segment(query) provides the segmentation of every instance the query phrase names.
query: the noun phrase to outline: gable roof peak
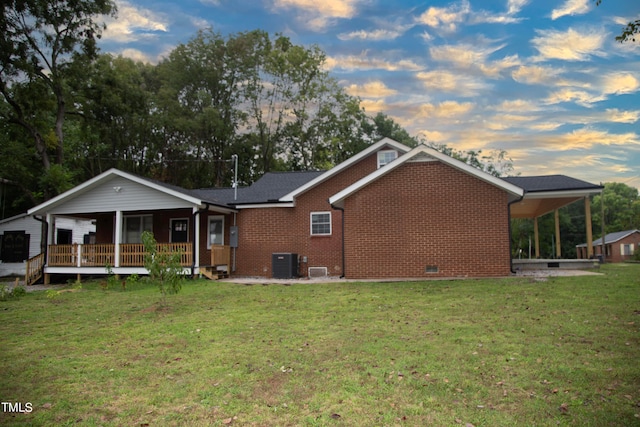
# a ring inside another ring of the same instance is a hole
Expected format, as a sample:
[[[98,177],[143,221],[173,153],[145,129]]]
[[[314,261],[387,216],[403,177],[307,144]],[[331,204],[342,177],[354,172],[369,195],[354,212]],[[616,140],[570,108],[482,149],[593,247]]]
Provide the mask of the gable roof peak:
[[[341,163],[328,170],[319,176],[280,198],[280,202],[292,202],[294,198],[332,177],[368,156],[382,149],[383,147],[388,146],[402,153],[410,152],[411,148],[392,139],[387,137],[385,137],[373,144]]]
[[[438,151],[437,150],[423,143],[381,168],[368,175],[329,198],[329,203],[333,206],[341,207],[345,199],[367,185],[385,175],[409,161],[422,159],[426,158],[436,160],[502,189],[510,194],[510,200],[516,200],[524,195],[524,190],[517,186],[492,175]]]

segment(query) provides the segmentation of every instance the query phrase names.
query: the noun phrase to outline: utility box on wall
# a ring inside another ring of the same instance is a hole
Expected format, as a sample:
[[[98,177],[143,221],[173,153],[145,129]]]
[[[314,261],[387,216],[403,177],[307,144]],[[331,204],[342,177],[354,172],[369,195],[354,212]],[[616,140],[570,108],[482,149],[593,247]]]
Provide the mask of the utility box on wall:
[[[272,253],[272,277],[281,279],[294,278],[298,277],[298,255],[291,253]]]
[[[229,246],[233,248],[237,248],[238,246],[238,227],[236,226],[231,226],[230,229]]]

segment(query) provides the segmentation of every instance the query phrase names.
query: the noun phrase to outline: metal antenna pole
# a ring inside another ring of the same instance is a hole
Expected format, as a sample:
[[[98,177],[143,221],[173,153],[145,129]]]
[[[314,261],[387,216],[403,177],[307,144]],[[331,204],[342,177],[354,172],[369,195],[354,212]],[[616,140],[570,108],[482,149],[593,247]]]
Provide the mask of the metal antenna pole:
[[[237,177],[238,175],[238,157],[235,153],[231,156],[235,163],[234,180],[233,184],[234,190],[234,201],[237,200],[238,179]]]

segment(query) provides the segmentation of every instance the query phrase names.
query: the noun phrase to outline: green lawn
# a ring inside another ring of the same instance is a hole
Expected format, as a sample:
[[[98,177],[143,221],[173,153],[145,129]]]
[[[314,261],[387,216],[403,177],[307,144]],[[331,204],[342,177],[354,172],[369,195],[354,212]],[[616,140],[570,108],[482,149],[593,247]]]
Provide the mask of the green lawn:
[[[17,300],[0,302],[1,363],[0,401],[31,403],[34,410],[29,414],[0,413],[0,425],[179,426],[239,425],[272,426],[302,425],[399,426],[516,426],[640,426],[640,265],[605,265],[602,276],[560,277],[543,281],[527,278],[421,282],[240,285],[207,281],[187,282],[179,294],[167,296],[167,308],[159,308],[160,293],[149,283],[139,283],[123,289],[102,290],[99,282],[82,284],[84,288],[49,299],[46,292],[33,292]]]

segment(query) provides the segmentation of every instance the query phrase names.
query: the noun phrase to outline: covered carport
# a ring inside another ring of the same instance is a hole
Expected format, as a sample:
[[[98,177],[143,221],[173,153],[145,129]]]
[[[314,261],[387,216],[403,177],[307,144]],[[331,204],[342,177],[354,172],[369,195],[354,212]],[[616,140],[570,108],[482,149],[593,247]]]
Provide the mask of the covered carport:
[[[563,207],[583,199],[585,204],[585,230],[587,245],[590,251],[589,257],[593,256],[592,247],[593,236],[592,231],[590,196],[601,193],[604,186],[592,184],[588,182],[562,175],[551,175],[547,176],[511,177],[502,178],[506,181],[524,189],[524,194],[521,199],[510,204],[510,212],[511,218],[528,218],[534,220],[534,233],[535,259],[540,258],[540,249],[538,225],[538,218],[554,211],[555,221],[555,234],[556,258],[562,258],[559,216],[559,209]]]

